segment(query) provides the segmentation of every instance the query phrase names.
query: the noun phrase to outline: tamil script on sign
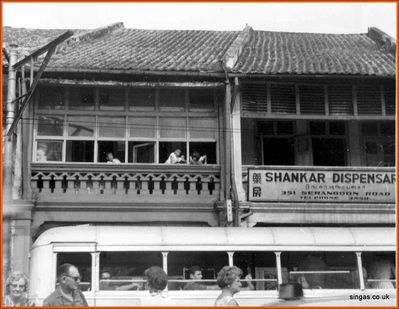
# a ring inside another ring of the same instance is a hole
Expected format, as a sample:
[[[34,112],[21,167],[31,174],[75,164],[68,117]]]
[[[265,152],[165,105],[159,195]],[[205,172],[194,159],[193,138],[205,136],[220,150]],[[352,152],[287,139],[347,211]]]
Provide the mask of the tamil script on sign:
[[[387,170],[381,171],[372,171],[362,170],[358,172],[351,170],[308,170],[280,169],[276,170],[272,169],[248,169],[248,195],[249,201],[269,202],[273,201],[280,202],[327,202],[366,203],[395,203],[395,186],[396,180],[395,173]]]

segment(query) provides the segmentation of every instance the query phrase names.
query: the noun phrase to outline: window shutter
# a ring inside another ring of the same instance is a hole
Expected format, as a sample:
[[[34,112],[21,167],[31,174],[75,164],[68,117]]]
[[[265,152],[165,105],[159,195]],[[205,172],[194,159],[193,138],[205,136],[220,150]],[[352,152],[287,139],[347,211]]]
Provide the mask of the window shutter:
[[[251,112],[267,112],[267,89],[266,84],[244,84],[242,87],[242,111]]]
[[[272,113],[284,113],[295,114],[296,112],[295,85],[289,85],[271,84],[271,105]]]
[[[396,111],[396,103],[395,90],[396,92],[395,86],[388,86],[384,88],[385,104],[385,108],[387,116],[388,115],[394,115]]]
[[[352,90],[352,86],[340,85],[333,85],[328,87],[328,94],[329,110],[329,114],[334,115],[353,115],[353,105]]]
[[[379,86],[372,85],[362,86],[357,87],[357,96],[358,114],[361,115],[381,115],[381,94]]]
[[[324,90],[324,86],[312,85],[299,85],[300,106],[300,110],[301,114],[319,114],[324,115],[325,113]]]

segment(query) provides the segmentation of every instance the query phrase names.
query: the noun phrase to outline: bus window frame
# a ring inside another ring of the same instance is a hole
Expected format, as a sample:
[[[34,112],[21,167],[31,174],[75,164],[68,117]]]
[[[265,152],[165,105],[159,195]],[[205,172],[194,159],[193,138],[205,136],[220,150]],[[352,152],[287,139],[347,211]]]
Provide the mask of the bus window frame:
[[[189,251],[196,252],[200,251],[217,252],[224,251],[228,256],[228,266],[234,266],[234,253],[249,250],[239,250],[235,251],[217,248],[196,248],[196,250],[186,248],[172,247],[168,246],[167,250],[156,246],[152,247],[136,246],[98,246],[93,242],[81,242],[77,243],[57,243],[52,245],[53,261],[53,280],[52,285],[55,286],[56,282],[56,277],[57,257],[58,253],[69,252],[74,252],[79,253],[86,252],[91,254],[92,258],[91,260],[92,266],[91,290],[83,293],[91,297],[95,298],[98,293],[131,293],[133,292],[139,294],[145,292],[132,290],[126,291],[107,291],[99,289],[100,277],[100,256],[101,252],[159,252],[162,256],[162,267],[167,274],[168,268],[168,255],[170,252]],[[375,289],[366,288],[363,276],[362,264],[362,252],[377,252],[396,253],[389,248],[379,248],[379,250],[341,250],[351,252],[355,255],[358,272],[360,288],[346,289],[341,290],[337,289],[307,290],[311,294],[318,295],[330,291],[363,291],[367,290],[374,291],[379,291]],[[276,263],[277,280],[278,284],[282,284],[282,274],[281,253],[296,251],[298,250],[266,250],[263,249],[251,251],[266,252],[271,252],[275,253]],[[254,290],[242,291],[246,293],[250,292],[255,293],[273,293],[276,291]],[[319,252],[316,247],[314,250],[299,250],[302,252]],[[189,291],[169,291],[173,293],[186,293]],[[323,250],[326,252],[341,252],[336,250]],[[213,292],[210,290],[205,292]]]

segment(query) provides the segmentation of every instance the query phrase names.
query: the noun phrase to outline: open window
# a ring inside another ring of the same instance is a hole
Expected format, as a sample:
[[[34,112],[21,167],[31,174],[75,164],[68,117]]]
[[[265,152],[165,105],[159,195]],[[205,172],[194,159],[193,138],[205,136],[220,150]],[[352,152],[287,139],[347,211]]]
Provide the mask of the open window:
[[[162,254],[159,252],[149,252],[146,251],[142,252],[100,252],[100,276],[99,280],[100,284],[100,290],[118,290],[122,291],[135,290],[145,290],[146,288],[144,273],[146,269],[152,266],[157,266],[162,267]]]
[[[92,258],[91,253],[87,252],[58,252],[57,255],[57,268],[63,264],[68,263],[74,265],[78,270],[81,278],[80,282],[79,287],[81,291],[88,291],[92,290],[92,279],[91,275],[92,271]]]

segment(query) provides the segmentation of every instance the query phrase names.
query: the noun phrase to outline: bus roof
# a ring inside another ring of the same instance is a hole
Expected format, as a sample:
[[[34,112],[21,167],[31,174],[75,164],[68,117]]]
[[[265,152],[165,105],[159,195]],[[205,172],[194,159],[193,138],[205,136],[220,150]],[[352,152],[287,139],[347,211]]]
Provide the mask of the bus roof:
[[[207,250],[211,251],[228,250],[273,250],[296,251],[310,250],[327,251],[395,251],[395,228],[391,227],[261,227],[257,228],[219,227],[164,227],[142,226],[94,225],[78,225],[52,228],[42,233],[33,245],[34,248],[51,244],[91,243],[96,245],[97,249],[106,251],[115,250],[119,251],[160,249],[165,250]]]

